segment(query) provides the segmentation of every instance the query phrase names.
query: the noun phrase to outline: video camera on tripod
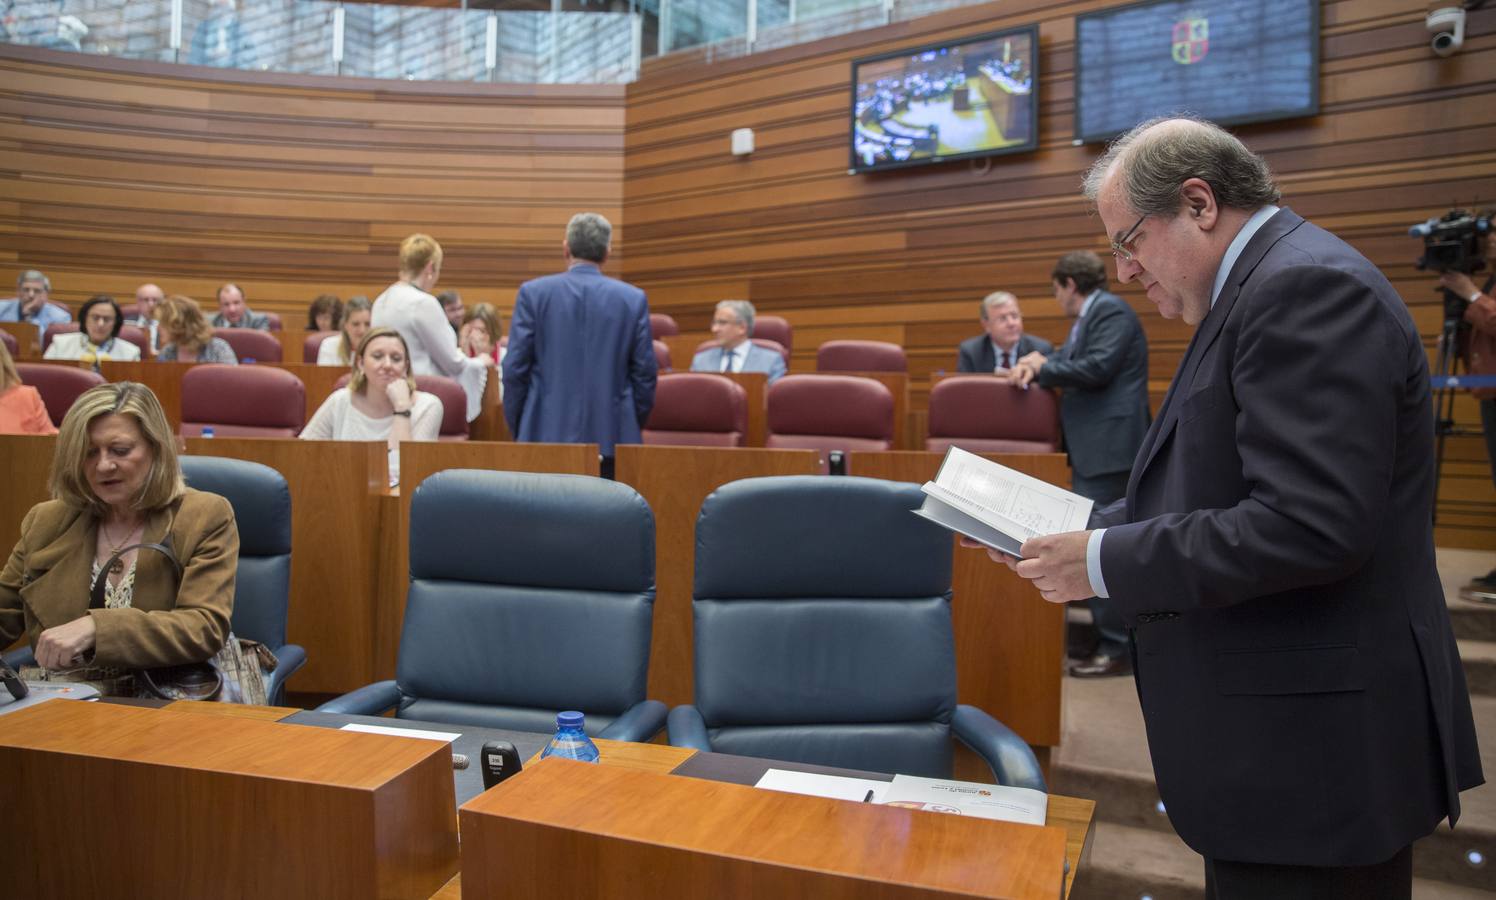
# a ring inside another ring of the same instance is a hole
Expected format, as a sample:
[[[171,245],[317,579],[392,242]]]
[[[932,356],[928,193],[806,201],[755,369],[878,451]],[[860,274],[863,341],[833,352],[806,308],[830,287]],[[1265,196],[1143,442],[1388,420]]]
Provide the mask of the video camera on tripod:
[[[1456,209],[1412,226],[1409,230],[1410,235],[1424,239],[1424,254],[1414,263],[1417,270],[1453,271],[1471,274],[1484,268],[1486,264],[1483,240],[1491,231],[1492,216],[1489,211],[1478,214],[1461,209]],[[1445,320],[1461,321],[1469,298],[1460,297],[1445,289]]]

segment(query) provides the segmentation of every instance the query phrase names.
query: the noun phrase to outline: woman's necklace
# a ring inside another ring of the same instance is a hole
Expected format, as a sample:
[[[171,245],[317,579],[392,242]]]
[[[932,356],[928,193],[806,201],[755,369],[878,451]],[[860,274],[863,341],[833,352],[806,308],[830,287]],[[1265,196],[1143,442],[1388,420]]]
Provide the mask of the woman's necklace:
[[[123,539],[116,543],[109,533],[107,527],[101,523],[100,528],[106,542],[111,546],[107,558],[114,558],[109,568],[110,575],[118,576],[123,573],[125,566],[123,559],[116,556],[122,548],[126,547],[137,532],[143,528],[143,521],[130,528]]]

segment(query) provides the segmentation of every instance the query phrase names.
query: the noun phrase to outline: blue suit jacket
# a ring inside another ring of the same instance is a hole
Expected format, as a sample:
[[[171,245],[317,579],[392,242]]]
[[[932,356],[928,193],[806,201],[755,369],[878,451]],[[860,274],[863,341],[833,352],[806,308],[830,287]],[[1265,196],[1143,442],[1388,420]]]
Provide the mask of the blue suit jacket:
[[[1198,327],[1131,471],[1126,499],[1095,514],[1094,524],[1109,525],[1101,544],[1101,571],[1113,605],[1133,624],[1137,681],[1159,790],[1176,831],[1197,852],[1220,859],[1275,864],[1335,866],[1376,864],[1459,813],[1458,791],[1482,781],[1470,704],[1435,561],[1430,513],[1435,493],[1434,419],[1426,353],[1403,300],[1376,267],[1343,242],[1283,208],[1247,242],[1212,309]]]
[[[778,352],[750,343],[747,356],[741,369],[742,372],[763,372],[768,374],[767,382],[771,384],[786,373],[786,367],[782,356]],[[701,351],[694,356],[690,368],[692,372],[721,372],[724,354],[722,347],[718,346]]]
[[[577,263],[567,272],[528,281],[520,287],[511,324],[508,349],[502,364],[506,421],[515,440],[533,442],[597,443],[603,456],[613,456],[615,443],[640,443],[641,427],[653,406],[657,374],[645,294],[639,288],[603,275],[594,263]]]

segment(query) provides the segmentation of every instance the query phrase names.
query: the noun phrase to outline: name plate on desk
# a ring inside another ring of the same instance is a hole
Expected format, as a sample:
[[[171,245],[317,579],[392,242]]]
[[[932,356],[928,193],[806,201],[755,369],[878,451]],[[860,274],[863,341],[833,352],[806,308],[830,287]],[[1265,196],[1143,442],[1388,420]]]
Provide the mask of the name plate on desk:
[[[0,719],[0,795],[11,830],[3,879],[7,896],[45,898],[384,897],[429,898],[458,871],[450,748],[443,743],[112,704],[49,701]]]
[[[710,896],[717,900],[772,897],[850,900],[874,893],[885,900],[948,898],[1056,898],[1062,896],[1065,842],[1063,829],[977,819],[756,789],[738,785],[551,758],[542,761],[461,807],[463,897],[539,898],[593,896],[656,900],[661,897]]]

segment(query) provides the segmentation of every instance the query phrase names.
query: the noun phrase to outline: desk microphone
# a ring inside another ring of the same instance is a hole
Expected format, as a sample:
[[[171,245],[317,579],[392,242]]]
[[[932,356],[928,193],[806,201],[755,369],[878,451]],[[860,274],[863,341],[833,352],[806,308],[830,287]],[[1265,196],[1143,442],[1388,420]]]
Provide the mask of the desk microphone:
[[[29,688],[19,675],[2,660],[0,660],[0,680],[14,699],[18,701],[23,699],[29,695]]]
[[[512,743],[504,741],[490,741],[483,744],[479,757],[483,780],[484,789],[488,790],[521,770],[521,762],[516,749]]]

